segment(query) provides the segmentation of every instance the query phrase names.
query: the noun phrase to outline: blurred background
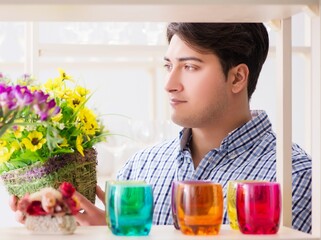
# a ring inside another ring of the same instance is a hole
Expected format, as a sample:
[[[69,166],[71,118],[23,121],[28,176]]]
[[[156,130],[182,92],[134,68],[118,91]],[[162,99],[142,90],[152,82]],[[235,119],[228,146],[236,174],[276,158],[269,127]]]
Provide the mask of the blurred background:
[[[13,80],[25,73],[31,73],[39,82],[44,82],[59,75],[58,68],[62,68],[78,82],[92,91],[93,95],[88,104],[95,109],[107,127],[114,135],[108,138],[107,143],[101,143],[96,146],[98,153],[98,167],[99,183],[104,189],[104,181],[109,178],[115,178],[116,173],[131,155],[136,151],[151,144],[177,136],[180,127],[173,124],[170,119],[170,110],[166,94],[163,87],[164,81],[163,57],[167,46],[165,35],[167,23],[161,22],[43,22],[37,23],[23,22],[0,22],[0,72]],[[304,96],[309,93],[305,90],[304,82],[309,65],[306,60],[310,43],[303,33],[298,30],[309,24],[305,14],[294,15],[292,26],[293,52],[292,92],[294,97],[292,106],[293,122],[292,139],[310,153],[309,144],[305,135],[305,111],[308,111]],[[276,75],[275,52],[275,30],[272,24],[266,23],[270,38],[270,51],[251,101],[251,109],[266,109],[275,130],[276,118]],[[0,197],[4,200],[0,206],[1,217],[0,226],[17,225],[13,214],[9,209],[7,202],[8,196],[2,184],[0,184]]]

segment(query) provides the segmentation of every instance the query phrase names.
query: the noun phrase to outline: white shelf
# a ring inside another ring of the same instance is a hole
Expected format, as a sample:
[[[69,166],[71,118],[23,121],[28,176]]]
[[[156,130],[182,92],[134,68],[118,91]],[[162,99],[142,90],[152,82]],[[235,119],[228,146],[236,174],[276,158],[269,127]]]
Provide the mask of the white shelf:
[[[283,219],[287,226],[291,224],[291,210],[287,204],[291,202],[291,172],[288,167],[291,163],[291,112],[287,110],[291,104],[291,77],[291,16],[306,11],[311,17],[311,53],[309,59],[311,66],[311,76],[305,79],[310,87],[311,96],[305,96],[312,103],[311,112],[307,122],[311,130],[310,139],[312,144],[313,174],[313,216],[313,233],[317,238],[286,228],[282,228],[279,234],[274,236],[249,236],[243,235],[223,229],[220,235],[215,239],[321,239],[321,211],[320,207],[321,197],[321,165],[320,161],[321,157],[321,111],[320,42],[320,16],[321,0],[0,0],[0,21],[132,21],[159,21],[163,22],[176,21],[213,22],[265,22],[272,21],[279,29],[276,51],[278,66],[278,86],[279,90],[278,103],[281,106],[278,119],[277,136],[282,136],[278,142],[277,173],[277,178],[281,183],[284,202]],[[110,239],[114,238],[105,228],[93,227],[89,228],[81,227],[75,239]],[[152,235],[146,239],[185,239],[187,238],[171,228],[155,226],[152,231]],[[39,49],[37,45],[31,41],[37,34],[30,36],[30,47],[27,56],[26,72],[35,72],[37,65],[37,53],[33,49]],[[1,240],[5,235],[10,239],[37,239],[34,235],[25,235],[24,229],[0,229]]]
[[[0,21],[198,21],[223,21],[227,22],[238,21],[259,21],[264,22],[275,19],[284,19],[303,11],[317,11],[319,4],[319,0],[201,0],[130,0],[81,0],[77,1],[73,0],[2,0],[0,3],[1,12]]]
[[[246,239],[265,240],[270,239],[275,240],[279,239],[286,240],[315,240],[317,239],[308,234],[282,227],[276,235],[245,235],[237,231],[230,230],[228,225],[223,225],[219,234],[215,236],[189,236],[183,235],[179,230],[175,230],[173,226],[153,226],[148,237],[129,237],[131,238],[149,240],[203,240],[207,239],[226,240],[248,240]],[[127,237],[117,237],[111,233],[107,226],[96,226],[86,227],[78,227],[73,235],[66,236],[70,240],[85,240],[92,239],[98,240],[130,239]],[[32,234],[23,227],[14,227],[10,228],[0,228],[0,233],[1,239],[12,240],[18,240],[22,239],[27,240],[43,240],[45,236],[46,240],[57,239],[57,235],[38,235]]]

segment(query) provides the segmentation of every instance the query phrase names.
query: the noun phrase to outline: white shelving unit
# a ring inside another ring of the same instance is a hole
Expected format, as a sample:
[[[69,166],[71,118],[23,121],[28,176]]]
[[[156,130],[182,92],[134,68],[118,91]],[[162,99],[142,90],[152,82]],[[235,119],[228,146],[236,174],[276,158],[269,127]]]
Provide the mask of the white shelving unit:
[[[41,21],[157,21],[168,22],[172,21],[217,22],[271,22],[278,30],[278,39],[276,49],[276,55],[278,70],[278,91],[276,96],[278,101],[277,150],[277,179],[282,184],[283,202],[283,227],[291,227],[291,170],[291,138],[292,118],[291,105],[292,101],[291,84],[291,56],[292,52],[291,37],[291,16],[305,11],[311,20],[310,30],[311,34],[311,43],[310,54],[307,55],[311,64],[311,77],[305,80],[311,94],[307,96],[307,102],[311,102],[310,112],[307,118],[309,123],[307,129],[311,129],[310,136],[313,163],[312,168],[313,179],[312,224],[312,235],[303,236],[290,229],[291,235],[290,239],[321,239],[321,162],[321,78],[320,71],[321,39],[320,34],[321,22],[320,18],[321,0],[194,0],[77,0],[1,0],[0,5],[1,12],[0,21],[28,21],[32,22]],[[29,59],[27,69],[33,72],[38,46],[31,45],[28,53]],[[272,239],[288,239],[276,236]],[[248,239],[244,234],[241,239]],[[34,36],[30,36],[31,43]]]
[[[48,0],[44,1],[40,0],[2,0],[1,5],[2,13],[0,19],[8,21],[108,21],[195,21],[199,22],[206,21],[223,21],[228,22],[237,21],[241,21],[245,22],[250,21],[267,21],[288,18],[302,11],[308,11],[318,13],[319,0],[238,0],[204,0],[200,1],[194,0],[98,0]]]
[[[112,240],[116,239],[119,240],[137,239],[150,240],[187,240],[191,239],[196,240],[207,240],[211,239],[220,240],[249,240],[247,239],[256,240],[301,240],[316,239],[318,238],[313,238],[308,234],[292,230],[288,228],[282,227],[276,235],[245,235],[237,231],[233,231],[229,229],[229,226],[223,225],[218,235],[212,236],[186,236],[172,226],[168,225],[158,226],[154,225],[151,229],[149,236],[143,237],[138,237],[116,236],[105,226],[84,226],[78,227],[73,235],[66,236],[68,240],[89,240],[87,239]],[[1,239],[18,240],[22,239],[27,240],[43,240],[44,236],[48,240],[56,240],[58,236],[55,234],[50,235],[30,234],[27,229],[20,227],[16,227],[14,228],[0,229]]]

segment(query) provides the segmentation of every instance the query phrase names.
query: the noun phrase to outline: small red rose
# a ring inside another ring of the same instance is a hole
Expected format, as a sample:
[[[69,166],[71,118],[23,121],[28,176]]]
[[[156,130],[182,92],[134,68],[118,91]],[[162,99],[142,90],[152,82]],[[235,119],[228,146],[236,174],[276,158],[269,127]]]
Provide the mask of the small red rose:
[[[77,199],[78,198],[73,197],[75,198],[72,198],[66,199],[66,203],[69,209],[71,214],[74,215],[78,213],[80,209],[79,203]]]
[[[32,216],[40,216],[47,215],[47,212],[43,209],[40,201],[33,201],[28,207],[26,212],[28,212],[26,213]]]
[[[73,195],[75,191],[75,189],[73,185],[71,183],[67,182],[63,182],[59,187],[59,191],[60,191],[64,199],[65,198],[71,198]]]

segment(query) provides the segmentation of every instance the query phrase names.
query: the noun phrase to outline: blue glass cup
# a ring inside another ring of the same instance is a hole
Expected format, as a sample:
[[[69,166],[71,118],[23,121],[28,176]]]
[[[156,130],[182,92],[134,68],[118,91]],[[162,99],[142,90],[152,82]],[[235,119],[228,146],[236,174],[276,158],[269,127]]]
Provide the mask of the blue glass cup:
[[[110,222],[108,201],[109,197],[109,188],[110,184],[126,184],[124,185],[133,184],[144,184],[147,182],[140,180],[107,180],[105,183],[105,200],[106,198],[105,206],[106,222],[108,227],[110,228]]]
[[[109,219],[109,227],[113,234],[120,236],[144,236],[148,235],[151,229],[153,216],[153,195],[152,186],[148,184],[142,183],[135,183],[131,182],[127,184],[123,182],[121,184],[113,183],[108,183],[108,197],[107,201],[106,208],[108,207]]]

